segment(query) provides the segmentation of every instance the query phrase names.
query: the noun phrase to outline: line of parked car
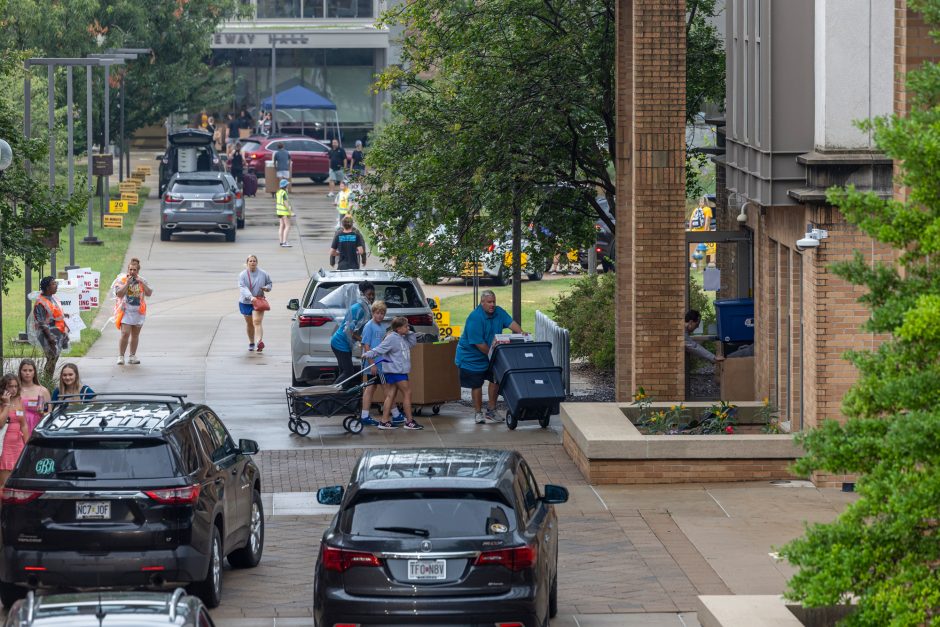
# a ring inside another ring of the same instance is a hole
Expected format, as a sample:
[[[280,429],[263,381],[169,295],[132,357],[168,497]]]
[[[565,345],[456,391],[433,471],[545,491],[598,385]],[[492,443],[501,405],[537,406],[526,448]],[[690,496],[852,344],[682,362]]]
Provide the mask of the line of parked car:
[[[214,624],[207,610],[222,602],[222,559],[235,568],[253,568],[261,562],[265,539],[261,472],[251,457],[259,452],[257,443],[243,438],[236,444],[217,414],[205,405],[187,402],[181,394],[100,394],[94,399],[60,401],[36,427],[0,495],[0,601],[10,610],[5,625],[180,625],[210,627]],[[475,449],[368,450],[357,463],[347,485],[321,488],[318,502],[339,507],[322,538],[314,572],[314,625],[449,625],[484,624],[508,627],[545,627],[558,608],[558,524],[553,505],[566,502],[568,491],[559,485],[539,487],[528,464],[517,451]]]

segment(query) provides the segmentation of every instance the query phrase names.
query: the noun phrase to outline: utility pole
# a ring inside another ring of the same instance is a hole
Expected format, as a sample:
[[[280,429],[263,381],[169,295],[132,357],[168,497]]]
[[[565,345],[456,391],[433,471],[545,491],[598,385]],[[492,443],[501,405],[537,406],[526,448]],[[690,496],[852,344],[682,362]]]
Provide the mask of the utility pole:
[[[521,207],[518,201],[517,191],[519,186],[514,182],[512,189],[512,208],[513,212],[512,235],[512,286],[513,312],[512,316],[516,323],[521,325],[522,314],[521,281]]]

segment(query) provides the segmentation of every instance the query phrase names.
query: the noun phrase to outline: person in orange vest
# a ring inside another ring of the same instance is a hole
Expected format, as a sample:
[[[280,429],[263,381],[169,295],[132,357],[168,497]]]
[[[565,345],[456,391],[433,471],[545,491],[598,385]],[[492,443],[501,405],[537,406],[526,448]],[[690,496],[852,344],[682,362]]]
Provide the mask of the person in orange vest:
[[[46,359],[44,370],[45,374],[49,379],[53,378],[57,361],[62,351],[69,346],[68,328],[61,305],[55,295],[57,291],[57,283],[55,277],[47,276],[40,280],[40,292],[36,299],[33,309],[33,316],[37,339]]]

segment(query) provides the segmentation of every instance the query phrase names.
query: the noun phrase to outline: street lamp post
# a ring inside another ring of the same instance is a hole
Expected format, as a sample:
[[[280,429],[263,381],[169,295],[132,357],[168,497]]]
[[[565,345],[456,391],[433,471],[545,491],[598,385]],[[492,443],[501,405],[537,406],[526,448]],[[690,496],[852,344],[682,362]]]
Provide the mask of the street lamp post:
[[[119,181],[123,182],[125,170],[125,159],[126,161],[126,172],[130,175],[130,155],[125,136],[125,77],[122,73],[121,79],[120,94],[120,150]],[[125,59],[127,61],[136,60],[139,55],[151,54],[153,49],[147,48],[109,48],[104,52],[112,56]]]
[[[0,178],[2,178],[3,174],[11,165],[13,156],[11,146],[4,140],[0,138]],[[2,314],[2,289],[0,289],[0,371],[3,371],[4,356]],[[0,242],[0,259],[2,259],[2,242]]]
[[[121,54],[91,54],[87,57],[97,59],[104,68],[104,114],[103,118],[104,130],[103,144],[102,148],[105,154],[114,157],[111,153],[110,140],[110,65],[124,65],[124,59]],[[110,203],[110,178],[108,175],[102,182],[102,209],[100,218],[102,227],[104,213],[108,210]]]

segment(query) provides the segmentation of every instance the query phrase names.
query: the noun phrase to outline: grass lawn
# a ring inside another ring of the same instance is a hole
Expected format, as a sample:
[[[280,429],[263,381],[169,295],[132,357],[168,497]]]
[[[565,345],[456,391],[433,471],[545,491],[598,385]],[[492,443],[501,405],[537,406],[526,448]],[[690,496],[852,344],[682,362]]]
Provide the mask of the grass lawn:
[[[535,311],[540,310],[550,316],[554,306],[552,301],[564,292],[568,291],[579,278],[573,277],[563,279],[522,282],[522,328],[529,333],[534,332]],[[467,317],[476,305],[472,293],[448,297],[441,300],[441,310],[450,312],[451,325],[462,327]],[[501,287],[481,286],[481,290],[490,289],[496,294],[497,304],[512,314],[512,286]]]
[[[129,208],[128,213],[124,215],[124,227],[120,229],[109,228],[105,229],[99,227],[98,208],[96,201],[95,210],[94,234],[105,244],[94,246],[84,245],[79,242],[87,235],[87,222],[83,221],[75,227],[75,262],[80,267],[88,267],[101,273],[100,306],[108,308],[112,305],[107,299],[107,291],[114,278],[123,268],[123,263],[135,223],[148,193],[147,187],[141,187],[138,204]],[[10,344],[25,329],[24,318],[24,277],[22,276],[9,286],[9,292],[3,295],[3,343],[5,356],[28,354],[34,350],[39,354],[39,349],[28,345]],[[91,328],[92,321],[98,313],[98,308],[80,313],[87,328],[82,330],[82,341],[72,344],[70,352],[59,361],[67,361],[66,357],[79,357],[84,355],[101,333],[98,329]],[[68,265],[68,227],[60,233],[60,247],[57,257],[57,269],[61,269]],[[36,291],[43,274],[37,270],[32,273],[32,288]],[[112,198],[120,198],[116,185],[112,190]],[[49,269],[47,265],[43,270],[47,274]]]

